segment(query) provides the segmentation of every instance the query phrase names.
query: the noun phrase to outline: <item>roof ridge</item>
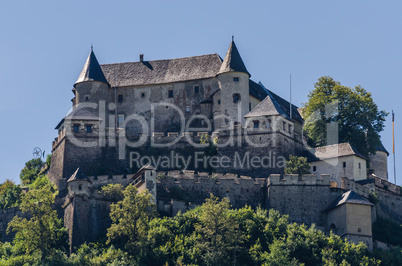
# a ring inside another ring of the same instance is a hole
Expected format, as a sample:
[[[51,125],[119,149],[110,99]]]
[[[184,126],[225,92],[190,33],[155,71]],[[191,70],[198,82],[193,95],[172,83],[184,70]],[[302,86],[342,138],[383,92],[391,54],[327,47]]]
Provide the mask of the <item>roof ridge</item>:
[[[209,56],[215,55],[222,60],[220,56],[216,53],[213,53],[209,54],[201,55],[182,57],[166,59],[148,60],[144,60],[144,62],[159,62],[176,60],[193,58]],[[119,65],[136,63],[140,63],[143,61],[129,61],[127,62],[112,63],[104,64],[100,64],[101,68],[102,66]]]

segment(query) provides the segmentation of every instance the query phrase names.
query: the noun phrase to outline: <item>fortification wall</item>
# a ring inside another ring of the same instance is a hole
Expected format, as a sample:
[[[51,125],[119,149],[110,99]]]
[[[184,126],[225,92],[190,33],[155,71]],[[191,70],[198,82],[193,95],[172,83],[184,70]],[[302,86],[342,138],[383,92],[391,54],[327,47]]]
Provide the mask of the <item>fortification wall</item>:
[[[233,207],[236,208],[242,207],[247,204],[253,207],[260,205],[265,206],[265,199],[266,179],[262,178],[258,178],[254,179],[250,177],[233,175],[234,174],[216,174],[210,175],[207,173],[200,173],[196,174],[192,171],[171,171],[167,172],[159,172],[157,184],[158,200],[171,199],[199,204],[203,203],[207,197],[208,199],[211,193],[219,198],[228,197]]]
[[[313,223],[320,227],[325,227],[325,211],[335,199],[344,193],[343,189],[335,188],[330,188],[329,175],[323,175],[318,177],[315,175],[303,175],[302,177],[298,177],[298,175],[284,175],[281,179],[281,175],[270,175],[268,182],[268,191],[267,198],[268,202],[267,207],[280,211],[280,213],[289,215],[290,220],[294,222],[308,224],[308,225]]]

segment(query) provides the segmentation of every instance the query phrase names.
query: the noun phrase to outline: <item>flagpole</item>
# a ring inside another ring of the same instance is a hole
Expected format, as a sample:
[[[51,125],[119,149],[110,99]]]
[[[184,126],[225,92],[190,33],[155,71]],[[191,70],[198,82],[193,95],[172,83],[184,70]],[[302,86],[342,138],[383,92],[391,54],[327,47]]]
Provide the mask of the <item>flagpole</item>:
[[[291,121],[292,119],[292,97],[291,82],[291,73],[290,76],[290,112],[289,110],[290,116]]]
[[[393,157],[394,173],[394,182],[396,186],[396,173],[395,156],[395,142],[394,125],[394,113],[392,109],[392,126],[393,142]]]

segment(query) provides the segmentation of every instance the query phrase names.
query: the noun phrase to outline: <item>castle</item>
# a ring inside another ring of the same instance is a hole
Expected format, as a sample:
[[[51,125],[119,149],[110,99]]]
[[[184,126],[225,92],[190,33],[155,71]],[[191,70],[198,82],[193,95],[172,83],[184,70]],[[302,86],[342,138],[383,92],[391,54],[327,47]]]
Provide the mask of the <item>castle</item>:
[[[387,181],[387,151],[380,145],[376,154],[370,158],[371,168],[367,171],[366,158],[348,143],[330,145],[312,150],[307,148],[303,139],[303,118],[296,107],[259,83],[252,81],[233,39],[224,59],[215,54],[165,60],[146,61],[141,54],[139,62],[100,65],[92,49],[73,89],[72,110],[56,127],[58,135],[52,144],[52,159],[48,176],[58,187],[60,192],[56,204],[69,232],[70,246],[76,246],[86,241],[93,241],[103,236],[110,225],[109,213],[111,201],[98,193],[103,186],[109,184],[135,184],[140,190],[147,189],[151,192],[160,212],[172,215],[201,204],[211,193],[220,197],[228,197],[235,208],[250,205],[276,209],[298,223],[313,224],[325,231],[332,231],[353,241],[362,241],[372,248],[371,222],[379,215],[402,221],[401,189]],[[284,175],[284,164],[290,154],[307,156],[311,164],[311,176]],[[381,204],[373,204],[368,200],[371,191],[378,194]]]

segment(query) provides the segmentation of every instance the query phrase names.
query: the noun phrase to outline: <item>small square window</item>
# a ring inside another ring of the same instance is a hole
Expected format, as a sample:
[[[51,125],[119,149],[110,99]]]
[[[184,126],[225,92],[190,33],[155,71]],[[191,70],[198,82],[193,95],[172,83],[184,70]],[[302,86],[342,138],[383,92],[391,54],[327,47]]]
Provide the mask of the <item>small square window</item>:
[[[343,166],[345,169],[346,165],[346,162],[343,162]]]
[[[239,82],[239,77],[233,77],[233,81],[235,82]]]
[[[92,133],[92,125],[86,125],[86,132],[88,133]]]
[[[194,86],[194,93],[197,94],[199,93],[199,86]]]
[[[79,185],[78,188],[80,190],[82,190],[82,185]]]
[[[85,96],[84,100],[85,98],[85,101],[89,101],[89,96]]]
[[[191,109],[190,106],[186,106],[186,109],[185,109],[187,113],[189,113]]]
[[[313,170],[315,173],[316,169],[316,166],[313,166]]]
[[[361,228],[357,228],[359,229],[356,231],[361,232]]]
[[[168,93],[168,98],[173,98],[173,90],[169,90]]]
[[[73,131],[77,133],[78,131],[79,133],[79,124],[74,124],[73,127]]]
[[[144,98],[145,98],[145,93],[143,93],[145,92],[141,93],[141,97]]]

